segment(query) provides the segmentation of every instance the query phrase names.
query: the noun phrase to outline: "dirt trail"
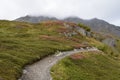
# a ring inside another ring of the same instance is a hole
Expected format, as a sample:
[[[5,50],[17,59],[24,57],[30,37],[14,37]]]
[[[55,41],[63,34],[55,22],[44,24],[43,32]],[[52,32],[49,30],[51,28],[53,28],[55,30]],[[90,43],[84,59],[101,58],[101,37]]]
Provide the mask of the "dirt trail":
[[[17,80],[52,80],[51,76],[50,75],[50,69],[55,63],[56,65],[56,61],[57,62],[63,58],[72,54],[74,54],[80,52],[94,51],[98,51],[98,49],[94,48],[91,48],[87,49],[76,49],[72,51],[60,52],[59,53],[59,54],[49,56],[33,64],[28,66],[23,70],[23,74],[21,78]]]

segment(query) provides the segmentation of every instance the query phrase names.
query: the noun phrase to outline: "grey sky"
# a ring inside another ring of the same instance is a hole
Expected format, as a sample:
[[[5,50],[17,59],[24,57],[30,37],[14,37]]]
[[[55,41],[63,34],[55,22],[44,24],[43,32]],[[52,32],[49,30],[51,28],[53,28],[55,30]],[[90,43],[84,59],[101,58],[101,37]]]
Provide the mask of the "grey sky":
[[[103,19],[111,23],[118,25],[120,25],[120,0],[0,0],[0,19],[7,19],[12,20],[22,16],[29,15],[45,15],[54,16],[58,18],[63,18],[69,16],[77,16],[84,19],[88,19],[96,17],[102,19]]]

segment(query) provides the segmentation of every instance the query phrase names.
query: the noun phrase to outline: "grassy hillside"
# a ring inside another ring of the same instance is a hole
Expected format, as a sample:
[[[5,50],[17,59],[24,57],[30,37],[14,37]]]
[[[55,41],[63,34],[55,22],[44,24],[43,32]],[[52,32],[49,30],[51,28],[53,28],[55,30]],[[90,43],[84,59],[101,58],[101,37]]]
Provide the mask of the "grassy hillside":
[[[85,37],[80,34],[75,35],[71,37],[66,37],[64,34],[65,30],[66,31],[71,34],[71,30],[68,30],[63,24],[65,23],[61,22],[44,22],[36,24],[26,23],[22,22],[6,21],[0,21],[0,80],[17,80],[18,76],[19,78],[21,73],[22,73],[22,69],[25,65],[30,64],[48,55],[53,54],[58,50],[62,51],[69,50],[73,49],[75,47],[79,47],[83,42],[87,42],[88,41]],[[67,23],[70,25],[73,25],[69,23]]]
[[[74,29],[76,24],[72,23],[66,23],[58,21],[51,21],[43,22],[35,24],[27,23],[23,22],[7,21],[0,21],[0,80],[17,80],[20,76],[22,72],[23,67],[28,64],[30,64],[45,57],[46,56],[53,54],[58,50],[62,51],[71,50],[74,48],[76,48],[86,43],[88,43],[85,45],[95,46],[102,50],[104,50],[108,53],[112,52],[112,51],[109,47],[105,47],[105,45],[99,42],[94,39],[83,36]],[[76,32],[77,34],[69,36],[64,35],[67,34],[73,34],[71,33]],[[67,28],[64,24],[66,24],[73,27],[70,28]]]
[[[52,67],[51,72],[52,77],[53,75],[53,80],[120,80],[120,66],[119,61],[113,59],[107,56],[107,55],[100,52],[86,52],[84,53],[80,53],[72,55],[69,57],[67,57],[60,61],[55,65]]]

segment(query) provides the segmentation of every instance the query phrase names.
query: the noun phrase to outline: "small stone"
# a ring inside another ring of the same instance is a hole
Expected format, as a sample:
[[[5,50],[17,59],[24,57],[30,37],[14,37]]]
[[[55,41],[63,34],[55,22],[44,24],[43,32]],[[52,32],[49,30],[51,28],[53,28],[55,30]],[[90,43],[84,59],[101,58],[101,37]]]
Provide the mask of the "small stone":
[[[77,51],[77,49],[74,49],[74,51]]]
[[[49,60],[49,63],[51,63],[51,60]]]
[[[27,72],[27,70],[23,70],[23,74],[26,74]]]

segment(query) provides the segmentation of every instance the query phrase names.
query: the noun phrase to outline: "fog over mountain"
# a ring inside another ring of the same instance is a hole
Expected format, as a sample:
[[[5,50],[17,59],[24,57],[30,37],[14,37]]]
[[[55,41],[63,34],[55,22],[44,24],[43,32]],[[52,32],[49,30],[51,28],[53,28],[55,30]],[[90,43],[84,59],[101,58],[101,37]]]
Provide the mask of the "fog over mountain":
[[[71,16],[78,16],[80,18],[86,19],[90,19],[96,17],[100,19],[102,19],[108,22],[116,25],[120,25],[120,15],[119,17],[120,9],[120,4],[119,6],[120,0],[1,0],[0,5],[0,19],[2,19],[13,20],[22,16],[29,15],[34,15],[38,16],[41,15],[54,16],[58,18],[63,18]]]

